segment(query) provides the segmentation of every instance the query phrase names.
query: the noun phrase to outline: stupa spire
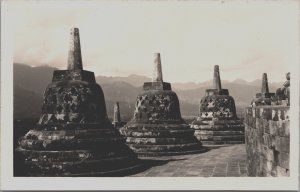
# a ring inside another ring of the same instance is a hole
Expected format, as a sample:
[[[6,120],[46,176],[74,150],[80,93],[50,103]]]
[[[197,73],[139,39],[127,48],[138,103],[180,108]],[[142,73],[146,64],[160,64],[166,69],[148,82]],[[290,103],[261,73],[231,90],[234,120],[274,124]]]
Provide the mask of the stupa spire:
[[[214,71],[213,84],[213,88],[216,89],[220,90],[222,89],[221,86],[220,74],[219,70],[219,66],[217,65],[214,66]]]
[[[79,29],[77,28],[71,28],[70,37],[70,44],[68,56],[68,70],[83,70],[81,53],[80,40],[79,33]]]
[[[163,80],[162,71],[161,62],[160,53],[154,53],[154,67],[153,71],[152,82],[162,82]]]
[[[268,74],[264,73],[263,72],[262,83],[261,93],[269,93],[268,82],[267,75]]]
[[[116,102],[114,106],[114,117],[113,122],[116,123],[121,122],[120,112],[119,103],[120,102]]]

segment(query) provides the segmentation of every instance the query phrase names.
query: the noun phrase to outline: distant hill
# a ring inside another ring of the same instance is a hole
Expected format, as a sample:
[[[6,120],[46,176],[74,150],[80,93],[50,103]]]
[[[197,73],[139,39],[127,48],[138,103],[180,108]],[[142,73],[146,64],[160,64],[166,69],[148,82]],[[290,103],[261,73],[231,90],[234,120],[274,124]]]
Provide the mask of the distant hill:
[[[16,119],[23,118],[21,119],[30,118],[34,118],[39,117],[39,116],[41,112],[42,94],[26,89],[18,85],[14,84],[14,87],[13,92],[14,98],[13,102],[14,108],[13,112],[14,114],[14,118]]]
[[[37,118],[39,115],[41,110],[42,96],[47,85],[51,82],[53,71],[57,69],[50,67],[31,67],[26,65],[14,63],[14,118]],[[102,87],[105,97],[108,116],[112,119],[114,103],[118,101],[120,104],[121,115],[124,120],[128,120],[132,117],[135,104],[136,96],[142,89],[143,82],[147,81],[151,81],[151,79],[147,77],[136,75],[131,75],[127,77],[111,77],[97,76],[96,80]],[[195,83],[191,82],[187,83],[172,83],[172,87],[179,97],[182,116],[191,118],[197,116],[199,108],[199,104],[201,97],[203,97],[206,89],[211,87],[212,81],[201,82],[203,83]],[[230,95],[234,97],[239,115],[242,116],[243,114],[244,107],[249,105],[251,101],[260,90],[261,83],[259,79],[250,83],[242,79],[238,79],[232,82],[222,80],[222,87],[230,90],[229,91]],[[270,91],[274,91],[283,84],[281,83],[269,83]]]
[[[259,79],[253,80],[255,81],[248,82],[242,79],[237,79],[231,82],[231,83],[243,85],[246,85],[257,86],[261,87],[262,81]],[[269,82],[269,87],[271,88],[273,87],[278,88],[282,86],[283,82]]]
[[[151,79],[147,77],[143,76],[137,75],[132,74],[127,77],[118,77],[120,76],[113,77],[97,76],[96,79],[97,82],[102,85],[103,84],[110,84],[116,82],[125,82],[132,85],[132,86],[139,87],[143,85],[143,82],[150,81],[151,81]]]
[[[14,85],[17,85],[33,92],[39,93],[43,93],[46,87],[45,86],[51,82],[53,73],[54,70],[58,70],[55,68],[46,66],[40,67],[32,67],[27,65],[16,63],[15,62],[13,69],[14,76],[13,77]]]

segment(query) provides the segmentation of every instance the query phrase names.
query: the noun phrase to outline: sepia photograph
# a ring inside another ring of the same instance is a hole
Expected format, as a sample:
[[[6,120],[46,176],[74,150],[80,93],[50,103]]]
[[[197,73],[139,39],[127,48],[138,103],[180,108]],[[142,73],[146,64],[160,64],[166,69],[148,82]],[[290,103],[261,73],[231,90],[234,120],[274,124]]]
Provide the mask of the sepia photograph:
[[[299,44],[299,0],[260,1],[248,0],[122,0],[112,1],[80,0],[76,1],[28,0],[1,0],[1,189],[10,190],[200,190],[299,190]]]

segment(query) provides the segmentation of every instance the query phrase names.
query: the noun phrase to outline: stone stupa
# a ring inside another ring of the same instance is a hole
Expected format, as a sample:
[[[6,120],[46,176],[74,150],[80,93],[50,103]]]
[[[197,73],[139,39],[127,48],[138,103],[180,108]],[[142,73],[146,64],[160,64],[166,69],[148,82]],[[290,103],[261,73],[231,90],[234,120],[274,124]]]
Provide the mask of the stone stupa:
[[[104,94],[100,86],[96,83],[94,73],[92,72],[83,70],[79,34],[78,28],[72,28],[71,33],[70,48],[68,58],[68,70],[54,70],[52,81],[45,90],[42,108],[42,113],[38,122],[35,127],[24,136],[19,139],[19,147],[16,149],[18,154],[24,158],[25,169],[28,176],[121,176],[139,167],[139,161],[134,153],[128,147],[125,143],[125,139],[121,136],[117,129],[113,127],[107,116]]]
[[[163,81],[160,54],[155,52],[154,57],[154,68],[152,82],[145,82],[143,86],[143,90],[137,97],[134,114],[133,118],[125,126],[120,129],[120,132],[127,138],[126,141],[129,147],[138,154],[139,157],[145,157],[177,155],[200,152],[205,150],[200,143],[194,136],[194,131],[181,117],[178,97],[175,92],[172,91],[171,84]]]
[[[229,94],[228,89],[222,89],[221,84],[219,69],[218,65],[214,66],[213,89],[207,89],[204,97],[201,99],[200,104],[199,115],[196,120],[191,123],[191,127],[195,129],[195,136],[201,141],[203,145],[210,145],[229,144],[244,143],[244,125],[242,120],[238,119],[236,112],[235,102],[233,98]]]
[[[262,82],[261,93],[257,93],[256,96],[256,97],[251,103],[252,106],[267,105],[271,105],[272,101],[272,100],[275,96],[275,93],[270,93],[269,91],[267,75],[266,73],[263,73]]]

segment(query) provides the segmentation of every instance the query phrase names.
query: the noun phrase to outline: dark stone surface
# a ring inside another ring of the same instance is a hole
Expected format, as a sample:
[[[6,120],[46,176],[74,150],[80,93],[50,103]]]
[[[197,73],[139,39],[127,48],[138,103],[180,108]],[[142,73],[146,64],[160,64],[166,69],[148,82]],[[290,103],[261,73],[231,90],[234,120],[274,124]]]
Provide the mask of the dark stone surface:
[[[266,105],[264,106],[249,107],[245,109],[245,134],[247,158],[248,176],[266,176],[270,177],[285,176],[289,176],[290,140],[289,123],[289,107],[285,106],[272,106]]]

